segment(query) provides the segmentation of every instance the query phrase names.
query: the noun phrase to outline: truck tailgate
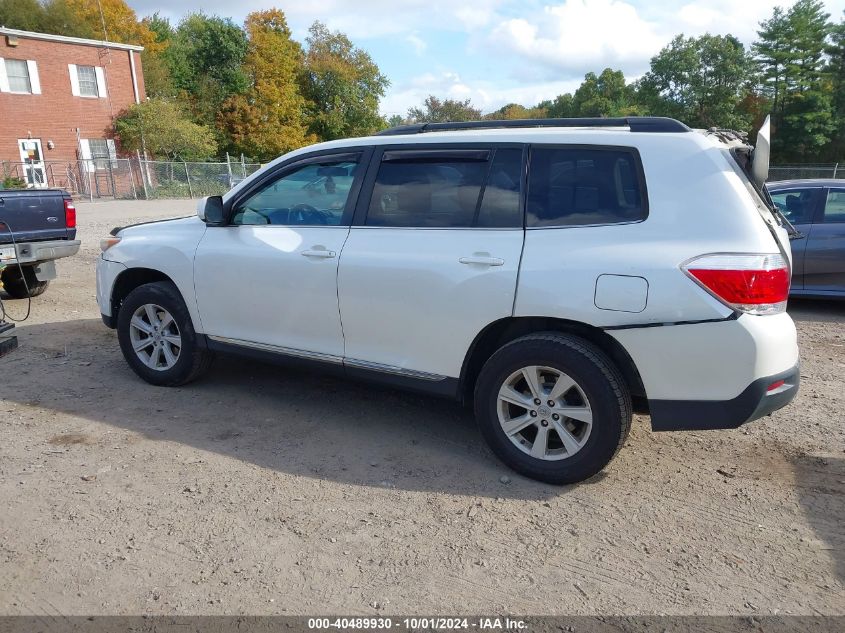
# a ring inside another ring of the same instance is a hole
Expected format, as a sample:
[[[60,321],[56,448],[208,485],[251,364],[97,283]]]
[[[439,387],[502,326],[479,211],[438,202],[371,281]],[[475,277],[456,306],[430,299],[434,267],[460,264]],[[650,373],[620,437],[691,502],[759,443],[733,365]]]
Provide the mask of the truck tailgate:
[[[0,243],[8,243],[12,242],[9,230],[14,232],[15,241],[19,243],[37,241],[75,238],[75,229],[68,230],[66,226],[64,200],[70,199],[68,194],[60,190],[0,190],[0,221],[10,228],[0,227]]]

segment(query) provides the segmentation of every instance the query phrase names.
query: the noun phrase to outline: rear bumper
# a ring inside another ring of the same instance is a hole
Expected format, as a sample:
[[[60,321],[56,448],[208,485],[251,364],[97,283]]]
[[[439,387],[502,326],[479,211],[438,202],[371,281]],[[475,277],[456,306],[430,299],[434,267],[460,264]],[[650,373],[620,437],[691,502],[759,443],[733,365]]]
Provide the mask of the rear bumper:
[[[799,389],[800,377],[799,367],[797,365],[787,371],[757,379],[734,399],[721,401],[691,400],[649,400],[652,427],[654,431],[704,430],[732,429],[769,414],[785,406],[792,401]],[[770,386],[783,380],[783,385],[769,391]]]
[[[79,251],[81,241],[77,240],[51,240],[40,242],[22,242],[16,244],[16,259],[5,259],[2,263],[6,265],[18,263],[23,264],[28,264],[53,260],[74,255]],[[10,244],[1,245],[7,248]]]

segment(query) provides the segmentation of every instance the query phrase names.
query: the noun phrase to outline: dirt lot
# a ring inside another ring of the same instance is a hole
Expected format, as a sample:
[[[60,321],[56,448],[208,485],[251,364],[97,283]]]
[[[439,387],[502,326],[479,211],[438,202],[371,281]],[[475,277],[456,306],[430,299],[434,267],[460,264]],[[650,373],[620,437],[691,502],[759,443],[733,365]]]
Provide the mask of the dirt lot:
[[[82,254],[58,264],[60,277],[32,306],[32,318],[17,328],[21,348],[0,361],[0,614],[430,613],[602,614],[845,614],[845,388],[845,304],[797,303],[789,309],[798,323],[802,348],[802,392],[792,406],[737,431],[653,434],[646,418],[638,418],[625,448],[604,474],[587,484],[557,488],[525,480],[502,467],[484,446],[468,414],[453,404],[239,360],[220,358],[204,381],[179,389],[152,388],[135,377],[121,358],[114,332],[101,325],[94,295],[94,268],[99,238],[117,223],[191,213],[191,202],[79,204]],[[25,312],[25,301],[6,301],[15,316]]]

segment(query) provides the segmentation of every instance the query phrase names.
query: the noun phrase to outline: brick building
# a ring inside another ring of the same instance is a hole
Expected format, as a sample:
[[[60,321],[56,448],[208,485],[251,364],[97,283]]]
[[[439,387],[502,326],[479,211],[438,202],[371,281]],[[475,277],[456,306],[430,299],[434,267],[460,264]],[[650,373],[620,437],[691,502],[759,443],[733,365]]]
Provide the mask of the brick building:
[[[24,178],[30,186],[59,186],[74,188],[71,181],[92,180],[98,170],[103,170],[116,155],[114,139],[114,119],[124,108],[145,99],[144,82],[140,58],[142,47],[101,41],[0,28],[0,176],[11,175]]]

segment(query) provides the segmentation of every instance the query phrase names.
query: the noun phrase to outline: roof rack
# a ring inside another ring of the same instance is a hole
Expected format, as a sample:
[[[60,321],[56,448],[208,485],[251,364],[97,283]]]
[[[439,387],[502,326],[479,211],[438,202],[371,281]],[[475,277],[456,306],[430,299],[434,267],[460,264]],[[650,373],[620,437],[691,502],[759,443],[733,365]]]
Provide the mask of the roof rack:
[[[686,125],[677,120],[665,117],[644,117],[635,117],[601,118],[597,117],[499,120],[489,120],[462,122],[418,123],[394,127],[375,133],[380,136],[409,135],[429,132],[483,129],[510,128],[580,127],[629,127],[631,132],[652,132],[663,133],[692,131]]]

